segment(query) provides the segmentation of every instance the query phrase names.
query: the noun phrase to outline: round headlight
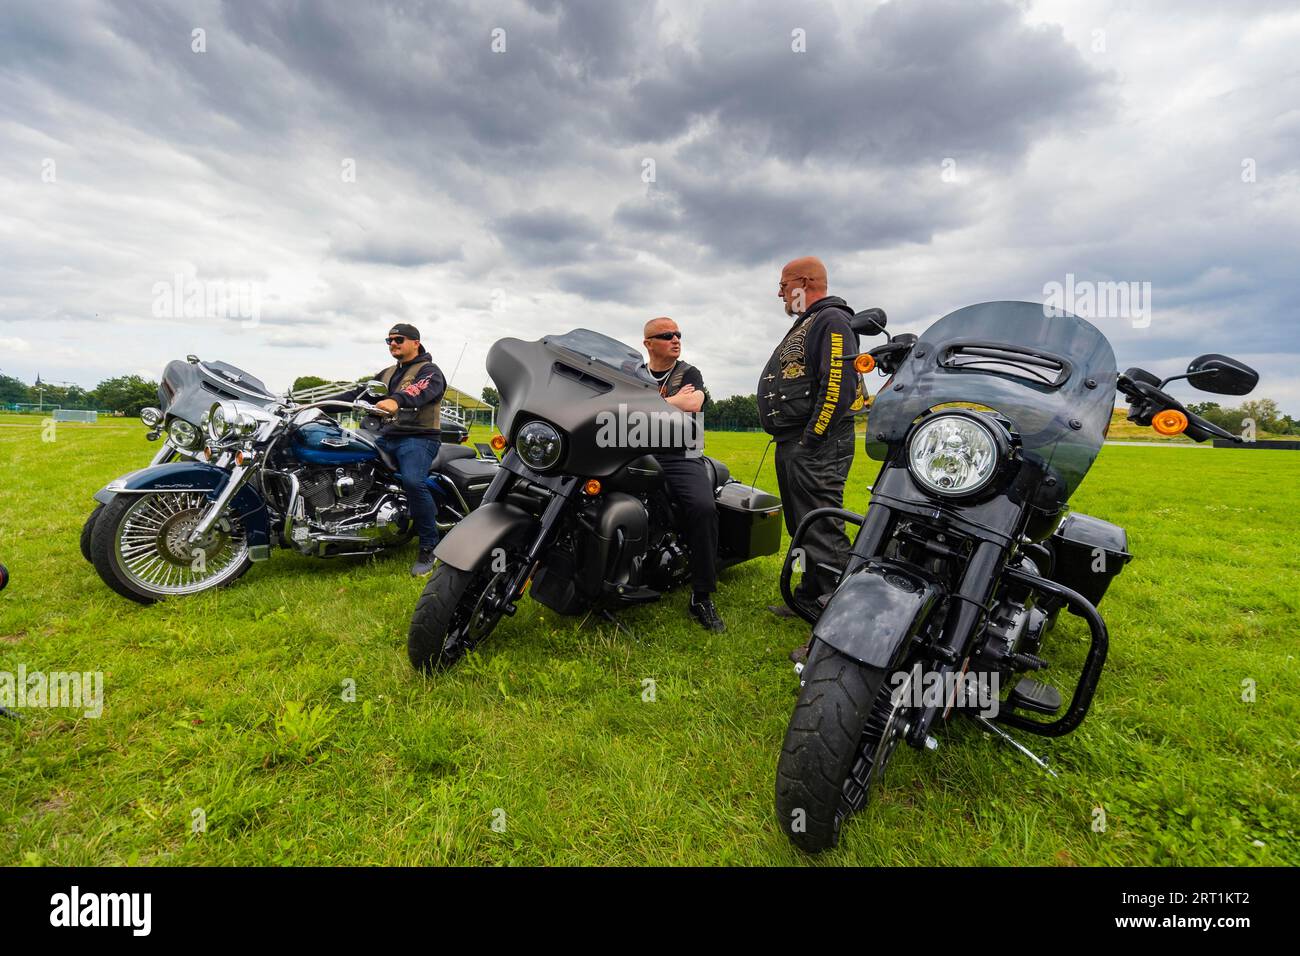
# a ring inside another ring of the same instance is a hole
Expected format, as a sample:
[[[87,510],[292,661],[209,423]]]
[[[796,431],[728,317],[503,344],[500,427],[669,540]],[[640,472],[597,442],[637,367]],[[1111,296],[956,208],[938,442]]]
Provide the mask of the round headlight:
[[[515,449],[527,466],[537,471],[543,471],[557,464],[561,455],[561,439],[559,433],[551,425],[538,421],[533,421],[523,426],[516,436]]]
[[[160,409],[153,407],[146,407],[141,409],[140,416],[141,422],[151,429],[157,427],[163,418],[163,414]]]
[[[201,438],[199,431],[194,425],[183,419],[173,418],[167,428],[168,434],[173,443],[182,448],[193,449],[199,446]]]
[[[987,485],[995,473],[998,462],[998,445],[990,428],[973,418],[961,415],[938,415],[920,425],[910,439],[908,447],[908,471],[926,490],[945,495],[963,495],[975,492]]]
[[[233,428],[237,413],[232,404],[224,402],[217,402],[210,408],[208,423],[208,434],[213,441],[220,442],[228,436]]]
[[[240,412],[235,419],[233,425],[234,430],[239,437],[246,437],[253,434],[257,429],[259,424],[258,420],[252,415],[246,412]]]

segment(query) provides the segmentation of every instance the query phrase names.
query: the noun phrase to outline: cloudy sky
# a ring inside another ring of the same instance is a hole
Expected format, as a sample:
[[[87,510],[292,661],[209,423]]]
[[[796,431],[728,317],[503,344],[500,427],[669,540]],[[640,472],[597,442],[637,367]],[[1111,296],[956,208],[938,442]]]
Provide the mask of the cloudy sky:
[[[956,307],[993,299],[1043,300],[1048,283],[1130,283],[1148,314],[1094,315],[1121,362],[1172,374],[1200,351],[1228,351],[1259,368],[1262,394],[1300,416],[1297,256],[1300,242],[1300,9],[1294,2],[918,0],[863,2],[614,3],[610,0],[361,4],[350,2],[6,2],[0,10],[0,373],[82,384],[133,371],[155,379],[167,360],[187,353],[234,362],[280,388],[302,373],[352,379],[386,364],[382,336],[394,321],[414,322],[453,383],[475,394],[487,382],[483,358],[494,339],[592,327],[637,346],[645,318],[672,315],[715,397],[753,391],[759,368],[787,323],[775,293],[781,264],[808,253],[827,261],[833,291],[858,308],[884,307],[894,328],[917,331]],[[212,315],[195,314],[195,292],[214,297]]]

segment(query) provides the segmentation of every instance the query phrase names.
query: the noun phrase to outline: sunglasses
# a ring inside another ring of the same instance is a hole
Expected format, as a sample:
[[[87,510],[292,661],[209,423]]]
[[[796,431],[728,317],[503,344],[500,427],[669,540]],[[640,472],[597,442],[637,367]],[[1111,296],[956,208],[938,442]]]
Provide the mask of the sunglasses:
[[[385,343],[390,345],[395,344],[402,344],[406,341],[406,337],[402,336],[391,336],[384,339]]]
[[[649,336],[648,338],[666,341],[670,341],[673,339],[681,339],[682,335],[681,331],[674,331],[670,332],[665,332]]]

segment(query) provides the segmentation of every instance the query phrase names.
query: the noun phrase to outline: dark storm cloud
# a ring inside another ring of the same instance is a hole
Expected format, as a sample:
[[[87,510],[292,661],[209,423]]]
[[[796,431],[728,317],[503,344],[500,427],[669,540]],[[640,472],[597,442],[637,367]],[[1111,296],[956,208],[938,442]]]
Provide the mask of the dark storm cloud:
[[[578,266],[558,270],[552,277],[555,286],[562,291],[578,295],[592,302],[611,302],[651,309],[657,295],[661,295],[671,286],[671,277],[664,269],[629,263],[621,263],[612,265]]]
[[[457,261],[464,257],[461,245],[453,241],[441,241],[420,237],[404,237],[382,234],[372,234],[367,236],[341,244],[335,250],[335,256],[344,260],[396,266],[406,268]]]
[[[513,256],[535,265],[546,265],[583,259],[595,253],[601,233],[595,224],[581,215],[562,209],[552,207],[512,213],[492,222],[493,233]]]
[[[748,8],[742,18],[729,8],[709,8],[692,48],[669,48],[663,70],[639,80],[631,90],[634,107],[623,114],[622,129],[631,138],[657,142],[681,135],[697,120],[712,119],[718,140],[740,140],[759,153],[797,161],[809,156],[838,165],[937,162],[943,157],[1014,159],[1043,130],[1100,108],[1105,103],[1105,80],[1055,28],[1026,26],[1014,6],[994,0],[924,0],[882,5],[856,25],[844,23],[826,6],[767,3]],[[792,52],[793,30],[804,30],[807,52]]]
[[[768,280],[787,257],[814,252],[830,262],[837,290],[916,325],[974,300],[1038,297],[1046,280],[1151,281],[1156,302],[1149,331],[1115,329],[1117,352],[1158,359],[1221,347],[1229,334],[1279,357],[1293,354],[1295,203],[1300,82],[1283,47],[1295,23],[1285,2],[1186,5],[1161,0],[1153,12],[1103,0],[1074,11],[1009,0],[912,0],[880,4],[775,2],[710,4],[535,0],[351,3],[123,0],[66,6],[20,0],[0,5],[0,168],[11,227],[0,231],[0,337],[30,346],[50,316],[128,316],[141,332],[101,363],[163,359],[147,323],[151,284],[180,272],[217,281],[248,276],[266,284],[262,328],[237,332],[231,348],[291,344],[298,333],[335,343],[399,316],[426,325],[438,314],[487,340],[506,321],[525,329],[586,301],[595,317],[642,309],[718,318],[694,333],[692,349],[731,349],[735,323],[761,339],[783,322]],[[1110,53],[1088,52],[1094,26],[1108,30]],[[40,182],[45,159],[58,160],[58,184]],[[1245,157],[1258,164],[1258,183],[1238,178]],[[356,158],[356,181],[339,179],[342,159]],[[193,29],[205,29],[206,53],[192,51]],[[805,31],[807,53],[791,50],[794,29]],[[954,160],[957,180],[940,179],[943,160]],[[495,29],[504,29],[505,53],[492,51]],[[655,180],[642,181],[644,159],[655,162]]]

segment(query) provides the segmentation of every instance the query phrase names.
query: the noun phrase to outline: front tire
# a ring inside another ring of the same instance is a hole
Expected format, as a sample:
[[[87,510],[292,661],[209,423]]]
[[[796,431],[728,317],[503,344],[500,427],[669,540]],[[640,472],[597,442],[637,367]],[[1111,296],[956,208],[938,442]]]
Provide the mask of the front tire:
[[[422,672],[448,669],[491,633],[502,616],[500,591],[513,579],[514,565],[495,573],[488,569],[464,571],[443,563],[435,568],[424,588],[412,617],[408,633],[408,657],[413,667]]]
[[[91,547],[92,535],[95,522],[105,507],[102,503],[98,503],[86,519],[80,534],[80,548],[82,555],[87,562],[93,562]]]
[[[776,810],[783,830],[795,845],[809,854],[836,847],[845,818],[865,804],[871,784],[879,779],[900,736],[901,715],[894,703],[894,692],[887,682],[888,672],[861,664],[816,641],[802,674],[803,685],[786,734],[776,774]]]
[[[116,495],[94,521],[91,533],[90,557],[101,579],[115,592],[138,603],[149,604],[170,597],[186,596],[235,582],[252,564],[244,531],[223,518],[202,546],[190,546],[187,538],[210,504],[202,491],[179,491]]]

